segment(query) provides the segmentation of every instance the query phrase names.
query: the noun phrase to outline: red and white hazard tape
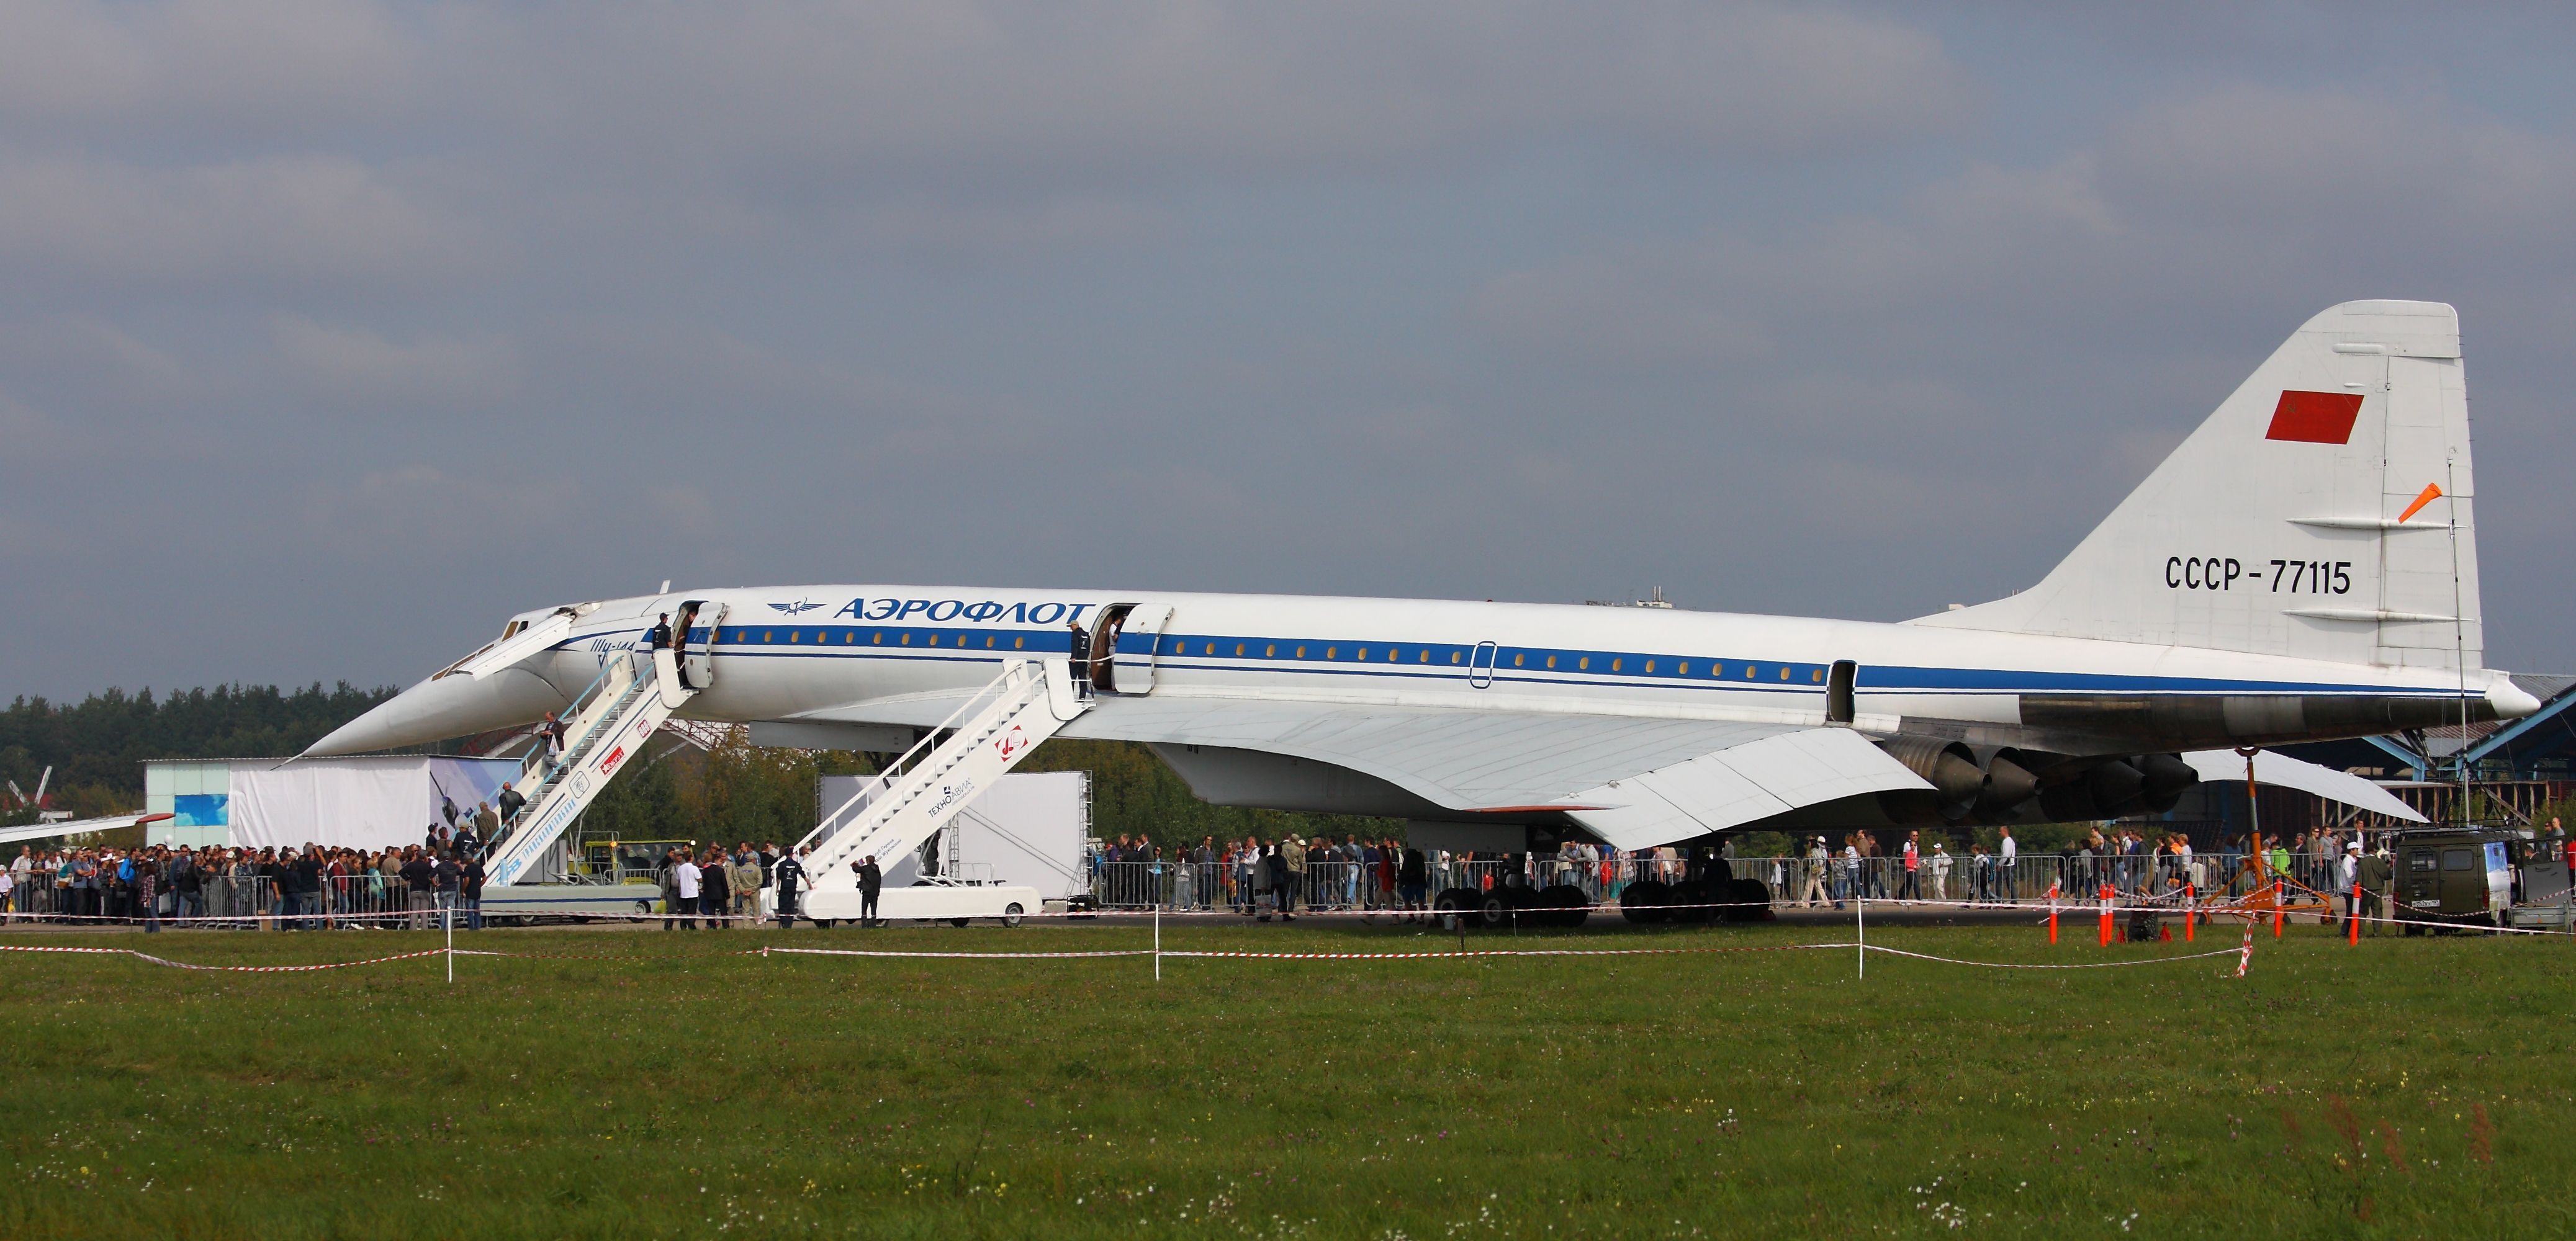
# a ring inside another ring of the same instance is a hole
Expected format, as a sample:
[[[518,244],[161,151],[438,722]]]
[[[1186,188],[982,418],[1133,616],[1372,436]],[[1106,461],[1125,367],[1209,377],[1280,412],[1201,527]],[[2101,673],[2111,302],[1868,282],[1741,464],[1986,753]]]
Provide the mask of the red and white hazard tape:
[[[447,950],[434,949],[363,960],[312,964],[259,966],[243,965],[207,965],[176,961],[130,949],[108,948],[0,945],[0,951],[119,955],[128,956],[150,963],[170,968],[199,971],[272,973],[277,972],[306,972],[354,967],[443,955]]]
[[[1453,959],[1495,957],[1578,957],[1776,952],[1816,949],[1846,949],[1854,947],[1851,942],[1722,947],[1596,949],[1465,949],[1413,952],[1300,952],[1208,950],[1163,950],[1156,954],[1165,957],[1306,960],[1376,960]]]
[[[2250,957],[2250,944],[2244,949],[2233,948],[2206,952],[2121,960],[2074,963],[2014,963],[1966,960],[1904,950],[1871,943],[1865,951],[1949,964],[1987,968],[2026,970],[2062,970],[2112,968],[2160,964],[2223,956],[2240,956],[2239,976],[2243,975],[2243,966]]]
[[[794,955],[897,958],[989,959],[1065,959],[1152,956],[1157,954],[1151,949],[1056,952],[982,952],[871,950],[765,947],[746,951],[766,957],[773,954]],[[1160,955],[1178,955],[1166,952]]]

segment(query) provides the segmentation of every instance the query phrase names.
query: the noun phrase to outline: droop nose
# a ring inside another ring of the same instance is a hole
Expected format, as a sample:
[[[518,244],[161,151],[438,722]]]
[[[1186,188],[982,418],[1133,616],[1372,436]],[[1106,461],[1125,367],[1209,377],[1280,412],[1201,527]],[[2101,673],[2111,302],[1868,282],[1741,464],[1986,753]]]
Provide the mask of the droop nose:
[[[530,724],[569,705],[569,697],[541,677],[525,669],[511,668],[480,675],[452,675],[427,680],[415,685],[326,736],[303,752],[307,755],[345,755],[421,745],[443,739]]]

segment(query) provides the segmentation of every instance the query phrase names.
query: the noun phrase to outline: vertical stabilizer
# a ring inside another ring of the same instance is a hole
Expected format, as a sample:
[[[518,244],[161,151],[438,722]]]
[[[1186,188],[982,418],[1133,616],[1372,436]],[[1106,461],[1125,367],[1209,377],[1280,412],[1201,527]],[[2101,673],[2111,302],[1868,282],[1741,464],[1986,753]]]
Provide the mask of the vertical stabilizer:
[[[2480,667],[2482,655],[2469,433],[2456,312],[2440,302],[2357,301],[2330,308],[2301,327],[2036,587],[2008,598],[1917,619],[1915,624],[2097,638],[2414,667]]]

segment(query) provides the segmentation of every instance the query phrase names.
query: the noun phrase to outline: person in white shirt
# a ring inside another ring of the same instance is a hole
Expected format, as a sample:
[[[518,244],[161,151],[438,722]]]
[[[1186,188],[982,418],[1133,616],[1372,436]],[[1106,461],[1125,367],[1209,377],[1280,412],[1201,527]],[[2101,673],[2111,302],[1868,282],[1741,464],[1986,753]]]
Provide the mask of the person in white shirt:
[[[674,869],[680,902],[678,907],[684,916],[680,920],[682,929],[698,929],[698,921],[695,915],[701,893],[701,870],[684,852],[679,858]]]
[[[2353,895],[2358,880],[2362,851],[2358,837],[2345,843],[2345,849],[2336,873],[2336,892],[2344,899],[2347,919],[2358,917],[2362,911]]]
[[[1953,862],[1943,843],[1935,842],[1930,857],[1923,859],[1923,870],[1929,882],[1929,899],[1935,902],[1946,901],[1946,880],[1952,868]]]
[[[2018,903],[2014,887],[2014,877],[2017,855],[2017,845],[2008,827],[2000,829],[2001,841],[1999,848],[1999,882],[2001,902],[2007,904]]]

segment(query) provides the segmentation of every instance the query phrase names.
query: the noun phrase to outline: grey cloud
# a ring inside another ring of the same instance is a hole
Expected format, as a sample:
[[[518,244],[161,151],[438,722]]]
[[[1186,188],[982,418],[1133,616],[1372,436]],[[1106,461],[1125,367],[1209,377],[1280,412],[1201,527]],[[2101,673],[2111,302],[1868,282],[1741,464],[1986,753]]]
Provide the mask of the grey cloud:
[[[280,315],[270,325],[276,349],[287,376],[313,394],[333,402],[377,406],[454,408],[492,405],[517,393],[521,360],[513,343],[499,338],[466,339],[427,337],[400,344],[368,329],[325,325],[294,315]]]
[[[678,156],[788,155],[799,168],[896,166],[939,182],[1039,169],[1074,179],[1175,165],[1221,168],[1387,161],[1549,132],[1591,132],[1714,148],[1786,150],[1876,142],[1957,121],[1973,93],[1930,35],[1880,18],[1764,4],[1607,6],[1576,10],[1521,4],[967,4],[925,2],[865,6],[789,5],[759,11],[661,10],[644,21],[600,20],[597,10],[569,7],[506,50],[524,92],[552,73],[561,89],[545,90],[559,142],[635,138],[625,157],[657,165]],[[602,132],[608,115],[641,121]]]
[[[108,6],[65,0],[22,0],[0,9],[0,111],[22,138],[32,133],[125,132],[202,135],[255,127],[271,135],[342,130],[359,119],[382,119],[403,95],[420,32],[405,30],[389,6],[362,0],[199,0]]]
[[[229,278],[284,283],[441,279],[476,261],[480,249],[472,228],[365,162],[337,155],[276,155],[173,168],[150,167],[116,160],[70,157],[0,158],[0,254],[13,266],[121,282],[167,283]]]
[[[0,578],[41,583],[49,602],[5,692],[238,678],[401,678],[434,670],[519,608],[687,582],[913,580],[1580,599],[1662,584],[1687,605],[1896,618],[2026,585],[2307,312],[2352,296],[2455,299],[2469,323],[2490,566],[2543,563],[2575,532],[2551,465],[2576,447],[2552,403],[2576,304],[2566,146],[2576,103],[2525,70],[2566,32],[2545,12],[2381,13],[2369,23],[2324,20],[2296,5],[2187,7],[2151,20],[2009,4],[1898,10],[1752,4],[788,4],[745,9],[581,3],[26,3],[0,22]],[[2547,640],[2576,586],[2489,571],[2498,658],[2564,667]]]

